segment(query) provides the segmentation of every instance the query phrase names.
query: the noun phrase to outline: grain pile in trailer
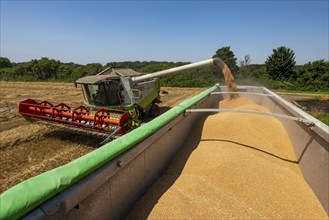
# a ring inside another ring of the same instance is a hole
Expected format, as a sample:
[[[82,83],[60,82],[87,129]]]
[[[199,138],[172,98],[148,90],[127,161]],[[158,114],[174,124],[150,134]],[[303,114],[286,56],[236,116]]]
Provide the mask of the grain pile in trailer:
[[[237,218],[241,219],[250,218],[262,219],[266,218],[303,219],[327,219],[326,214],[317,198],[302,176],[288,136],[280,121],[272,117],[239,113],[219,113],[210,116],[191,133],[190,138],[161,178],[155,183],[133,208],[127,219],[141,218],[160,219],[171,219],[194,218],[200,219],[229,218]],[[246,109],[267,112],[267,109],[244,97],[220,102],[220,108]],[[202,133],[198,134],[199,127],[203,125]]]

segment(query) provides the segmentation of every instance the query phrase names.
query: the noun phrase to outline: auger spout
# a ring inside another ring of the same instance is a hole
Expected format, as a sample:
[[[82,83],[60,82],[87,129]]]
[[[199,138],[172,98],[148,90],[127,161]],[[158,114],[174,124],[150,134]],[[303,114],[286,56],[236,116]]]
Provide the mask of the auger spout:
[[[133,77],[132,80],[133,82],[137,82],[151,79],[155,78],[159,78],[163,76],[176,74],[183,71],[190,70],[213,65],[213,59],[209,59],[207,60],[198,62],[185,65],[168,69],[166,70],[156,72],[147,74],[141,76]]]
[[[215,58],[210,59],[193,63],[165,70],[147,74],[140,76],[132,77],[132,81],[134,82],[138,82],[155,78],[159,78],[168,75],[173,75],[184,71],[196,69],[205,67],[209,66],[213,66],[223,74],[229,92],[236,92],[237,90],[237,85],[231,72],[228,66],[219,58],[215,57]],[[235,98],[238,97],[238,94],[231,94],[231,98]]]

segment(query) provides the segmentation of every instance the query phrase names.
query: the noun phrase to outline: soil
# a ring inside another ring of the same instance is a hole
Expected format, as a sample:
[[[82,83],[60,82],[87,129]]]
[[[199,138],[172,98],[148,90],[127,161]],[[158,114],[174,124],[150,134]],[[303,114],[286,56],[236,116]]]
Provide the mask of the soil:
[[[329,113],[329,96],[322,96],[319,98],[315,98],[314,96],[306,95],[299,96],[293,95],[289,95],[281,94],[280,96],[287,100],[291,102],[295,102],[303,108],[303,110],[313,112],[318,112]]]
[[[328,218],[320,203],[304,179],[298,166],[289,137],[280,121],[272,117],[257,115],[249,115],[241,113],[227,113],[212,114],[204,121],[199,121],[192,131],[189,139],[162,176],[142,197],[134,206],[126,219],[275,219],[324,219]],[[219,108],[227,108],[244,109],[268,112],[268,110],[243,97],[221,101]]]
[[[40,100],[47,100],[54,104],[63,102],[71,106],[78,106],[83,104],[83,97],[80,88],[75,88],[73,84],[67,83],[53,83],[21,82],[0,82],[0,182],[0,193],[17,184],[27,179],[59,166],[66,164],[75,159],[91,151],[100,146],[101,139],[51,128],[44,125],[30,123],[18,114],[18,103],[29,98]],[[162,113],[186,99],[199,93],[206,89],[198,88],[168,88],[164,87],[161,89],[167,91],[167,94],[161,94],[160,112]]]

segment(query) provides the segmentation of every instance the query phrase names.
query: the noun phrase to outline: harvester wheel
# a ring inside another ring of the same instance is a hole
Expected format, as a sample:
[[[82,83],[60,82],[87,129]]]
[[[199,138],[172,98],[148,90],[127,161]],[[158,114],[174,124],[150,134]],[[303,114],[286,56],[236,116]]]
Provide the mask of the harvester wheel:
[[[153,103],[150,109],[150,116],[153,118],[157,117],[160,113],[160,109],[158,105],[154,104]]]

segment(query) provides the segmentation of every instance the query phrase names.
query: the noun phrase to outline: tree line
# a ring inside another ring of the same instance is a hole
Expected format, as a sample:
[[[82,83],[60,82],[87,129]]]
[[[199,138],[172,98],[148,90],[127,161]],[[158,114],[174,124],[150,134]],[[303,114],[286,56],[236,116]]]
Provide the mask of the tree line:
[[[313,91],[329,91],[329,62],[324,60],[313,61],[301,66],[296,65],[294,52],[288,48],[283,46],[272,50],[274,52],[269,56],[264,64],[251,64],[251,59],[250,55],[246,55],[238,64],[237,59],[230,47],[223,47],[217,50],[213,57],[219,57],[229,66],[238,83],[246,85],[262,85],[274,89],[298,90]],[[65,63],[44,57],[40,59],[35,59],[28,62],[17,63],[11,62],[7,57],[0,57],[0,79],[3,81],[41,81],[64,82],[73,82],[77,79],[84,76],[96,74],[108,67],[124,67],[133,69],[138,72],[145,73],[149,73],[188,64],[188,62],[130,61],[122,62],[110,62],[105,65],[98,63],[91,63],[83,65],[72,63]],[[188,87],[208,87],[217,82],[224,84],[224,80],[220,73],[211,67],[191,71],[187,71],[173,76],[168,76],[161,78],[161,86]]]
[[[307,63],[303,65],[296,65],[294,52],[289,48],[283,46],[272,50],[274,52],[269,56],[264,64],[257,65],[253,64],[247,65],[240,67],[238,76],[241,80],[254,81],[272,89],[279,89],[303,91],[311,91],[318,92],[316,91],[329,92],[329,62],[324,60],[318,60]]]
[[[114,62],[110,62],[103,66],[101,63],[91,63],[86,65],[82,65],[73,63],[63,63],[54,59],[44,58],[46,57],[40,59],[22,63],[12,63],[8,58],[2,57],[0,59],[0,77],[2,81],[39,81],[62,82],[73,82],[79,78],[89,75],[94,75],[100,72],[107,67],[124,67],[133,69],[138,72],[145,73],[150,73],[188,64],[188,62],[173,62],[143,61],[144,62],[136,61]],[[211,68],[200,69],[200,70],[181,72],[183,73],[173,76],[168,76],[161,78],[161,85],[165,86],[184,87],[207,87],[213,85],[220,77],[219,73]]]

